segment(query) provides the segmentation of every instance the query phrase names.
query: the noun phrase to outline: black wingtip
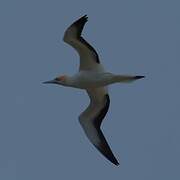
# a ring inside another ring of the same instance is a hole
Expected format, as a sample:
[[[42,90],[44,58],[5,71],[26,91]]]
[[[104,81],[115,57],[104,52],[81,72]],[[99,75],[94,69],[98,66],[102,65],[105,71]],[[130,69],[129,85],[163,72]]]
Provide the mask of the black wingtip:
[[[82,20],[86,22],[88,21],[88,17],[86,13],[85,15],[80,18],[79,20]]]
[[[83,17],[87,18],[87,14],[86,13]]]
[[[87,18],[88,18],[87,14],[86,14],[82,17]]]
[[[115,161],[111,163],[115,164],[113,165],[119,166],[120,165],[118,161],[115,159]]]
[[[107,158],[111,161],[110,162],[117,166],[121,165],[119,163],[113,154],[112,154],[111,158]]]
[[[140,79],[145,78],[145,76],[135,76],[134,79]]]
[[[94,144],[94,145],[102,154],[103,155],[113,164],[117,166],[119,165],[119,163],[114,155],[111,150],[103,134],[102,133],[101,129],[99,132],[99,136],[100,135],[102,139],[100,140],[102,140],[101,144],[97,145]]]
[[[80,28],[82,32],[82,28],[84,27],[84,24],[88,21],[88,17],[89,16],[85,15],[81,17],[72,24],[75,25],[79,27],[80,27]]]
[[[110,159],[109,159],[114,165],[119,166],[120,165],[118,161],[117,160],[114,155],[110,157],[112,158]]]

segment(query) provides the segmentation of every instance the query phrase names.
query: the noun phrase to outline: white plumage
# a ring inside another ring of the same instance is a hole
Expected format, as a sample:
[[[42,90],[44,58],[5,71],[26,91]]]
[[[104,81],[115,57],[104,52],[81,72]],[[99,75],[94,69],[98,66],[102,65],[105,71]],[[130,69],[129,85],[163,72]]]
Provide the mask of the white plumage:
[[[45,83],[53,83],[57,84],[86,90],[88,95],[90,99],[90,103],[88,107],[81,113],[79,117],[79,121],[83,128],[85,133],[92,144],[110,161],[117,166],[119,164],[112,152],[100,128],[102,122],[109,108],[110,102],[107,86],[114,83],[121,82],[130,82],[139,79],[144,78],[144,76],[119,75],[104,71],[104,68],[100,62],[98,55],[94,48],[81,36],[82,31],[84,26],[87,21],[87,16],[85,15],[73,23],[65,32],[63,40],[74,48],[78,53],[80,57],[80,61],[79,72],[72,76],[63,75],[58,77],[53,80],[44,82]]]

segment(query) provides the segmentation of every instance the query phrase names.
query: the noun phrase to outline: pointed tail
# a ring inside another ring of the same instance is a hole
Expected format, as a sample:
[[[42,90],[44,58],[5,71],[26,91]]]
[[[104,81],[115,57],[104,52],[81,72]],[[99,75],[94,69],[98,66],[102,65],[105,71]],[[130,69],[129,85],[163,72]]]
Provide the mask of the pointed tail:
[[[139,79],[145,78],[145,76],[138,76],[124,75],[116,75],[114,78],[115,83],[119,82],[126,83],[132,82]]]

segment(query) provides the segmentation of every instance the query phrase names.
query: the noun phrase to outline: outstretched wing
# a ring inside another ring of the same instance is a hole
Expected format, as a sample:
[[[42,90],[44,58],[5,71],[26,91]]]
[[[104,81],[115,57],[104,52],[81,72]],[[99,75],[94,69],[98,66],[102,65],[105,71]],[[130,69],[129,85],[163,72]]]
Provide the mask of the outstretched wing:
[[[84,26],[88,19],[87,14],[76,21],[71,25],[68,27],[64,34],[63,40],[74,48],[76,49],[79,54],[80,58],[80,70],[92,70],[97,67],[100,63],[98,55],[94,48],[81,36],[82,31]]]
[[[89,90],[87,90],[87,92],[90,98],[90,103],[86,110],[80,114],[82,115],[79,116],[80,125],[81,124],[84,130],[84,131],[88,138],[95,147],[110,161],[114,164],[116,165],[120,165],[119,164],[117,160],[113,154],[100,128],[102,121],[104,118],[109,108],[110,103],[110,99],[105,88],[103,87],[104,88],[100,88]]]

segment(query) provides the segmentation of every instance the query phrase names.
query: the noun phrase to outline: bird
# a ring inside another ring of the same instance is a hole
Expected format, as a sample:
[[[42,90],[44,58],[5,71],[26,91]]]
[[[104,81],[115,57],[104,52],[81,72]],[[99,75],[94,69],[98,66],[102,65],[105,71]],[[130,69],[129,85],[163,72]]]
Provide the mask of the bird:
[[[115,83],[125,83],[132,82],[136,80],[144,78],[146,76],[128,75],[122,75],[116,74],[106,71],[101,62],[97,52],[82,36],[82,32],[85,25],[88,20],[88,16],[84,15],[77,20],[72,23],[64,32],[63,41],[71,46],[76,50],[79,55],[80,63],[78,72],[71,76],[65,75],[61,75],[57,77],[52,80],[43,82],[43,83],[48,84],[54,84],[81,89],[86,91],[89,97],[90,101],[88,106],[79,116],[79,121],[86,135],[89,140],[102,155],[106,158],[112,163],[118,167],[119,163],[112,151],[100,127],[101,127],[102,122],[108,111],[110,104],[110,97],[108,91],[108,86]]]

